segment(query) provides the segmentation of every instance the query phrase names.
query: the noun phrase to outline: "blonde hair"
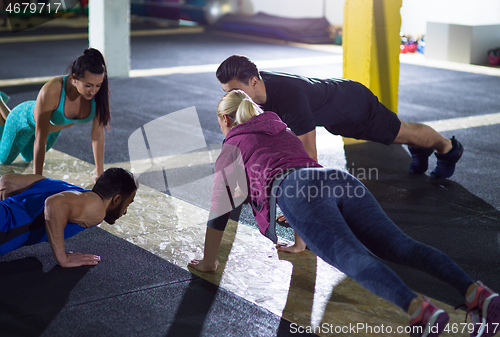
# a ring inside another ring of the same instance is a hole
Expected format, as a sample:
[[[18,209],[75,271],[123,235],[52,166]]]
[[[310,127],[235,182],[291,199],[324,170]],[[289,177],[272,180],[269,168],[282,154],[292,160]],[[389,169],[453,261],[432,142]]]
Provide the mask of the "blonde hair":
[[[234,90],[227,93],[221,100],[218,106],[217,110],[217,114],[220,119],[224,114],[232,121],[234,126],[243,123],[260,114],[263,113],[262,109],[242,90]]]

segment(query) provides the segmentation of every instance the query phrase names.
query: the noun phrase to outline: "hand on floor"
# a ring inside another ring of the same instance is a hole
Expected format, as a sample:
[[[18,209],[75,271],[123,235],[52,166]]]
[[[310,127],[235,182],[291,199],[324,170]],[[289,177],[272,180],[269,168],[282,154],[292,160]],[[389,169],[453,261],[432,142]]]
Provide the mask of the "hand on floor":
[[[304,251],[305,250],[305,246],[303,247],[299,246],[296,244],[289,246],[288,247],[286,243],[278,243],[276,246],[279,252],[294,253],[299,253]]]
[[[279,252],[294,253],[298,253],[303,252],[306,248],[306,244],[300,237],[296,232],[295,234],[295,243],[291,246],[287,246],[287,244],[285,243],[278,243],[276,246]]]
[[[100,256],[95,255],[91,254],[86,254],[69,252],[67,253],[66,254],[66,260],[64,261],[59,261],[58,264],[62,267],[68,268],[69,267],[76,267],[86,265],[97,265],[101,259]]]

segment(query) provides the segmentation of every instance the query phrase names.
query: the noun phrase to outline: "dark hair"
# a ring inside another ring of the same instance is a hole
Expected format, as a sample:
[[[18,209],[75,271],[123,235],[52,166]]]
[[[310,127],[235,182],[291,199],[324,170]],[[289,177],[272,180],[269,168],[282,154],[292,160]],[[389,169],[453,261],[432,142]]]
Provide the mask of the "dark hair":
[[[89,48],[84,51],[83,55],[80,56],[70,65],[71,73],[75,75],[77,79],[81,78],[85,76],[85,71],[88,71],[93,74],[103,74],[104,78],[100,89],[95,97],[96,105],[96,114],[101,125],[107,127],[111,118],[109,99],[109,90],[107,69],[103,55],[97,49]]]
[[[124,198],[128,198],[134,191],[138,189],[139,185],[137,178],[130,172],[122,168],[115,167],[107,169],[103,172],[97,180],[94,187],[93,187],[92,191],[100,195],[104,199],[109,199],[119,194]]]
[[[257,76],[258,79],[260,79],[260,75],[256,66],[248,57],[241,55],[232,55],[222,62],[218,68],[216,74],[216,76],[220,83],[225,84],[232,80],[232,79],[236,79],[242,83],[247,84],[252,77]]]

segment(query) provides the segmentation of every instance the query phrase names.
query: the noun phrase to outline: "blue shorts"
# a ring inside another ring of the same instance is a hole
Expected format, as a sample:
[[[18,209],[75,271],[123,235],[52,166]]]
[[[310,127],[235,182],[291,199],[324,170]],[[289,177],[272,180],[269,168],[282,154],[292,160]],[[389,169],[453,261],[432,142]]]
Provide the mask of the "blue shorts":
[[[45,225],[44,211],[45,201],[49,196],[65,191],[71,190],[85,192],[86,190],[78,186],[72,185],[62,181],[50,179],[42,179],[31,186],[29,189],[0,202],[0,219],[4,219],[0,224],[0,256],[26,245],[33,245],[44,241],[48,241]],[[65,238],[68,238],[82,231],[87,228],[72,223],[68,223],[65,229]]]

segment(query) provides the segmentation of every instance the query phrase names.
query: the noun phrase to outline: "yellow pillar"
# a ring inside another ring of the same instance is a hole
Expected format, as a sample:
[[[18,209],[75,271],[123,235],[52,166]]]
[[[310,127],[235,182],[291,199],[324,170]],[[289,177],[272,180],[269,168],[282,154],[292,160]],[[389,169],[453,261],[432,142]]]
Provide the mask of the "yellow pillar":
[[[344,11],[343,40],[343,77],[360,82],[369,88],[387,108],[397,113],[399,76],[400,34],[401,20],[400,9],[402,5],[402,0],[345,0]],[[346,144],[357,142],[356,140],[344,138]]]

